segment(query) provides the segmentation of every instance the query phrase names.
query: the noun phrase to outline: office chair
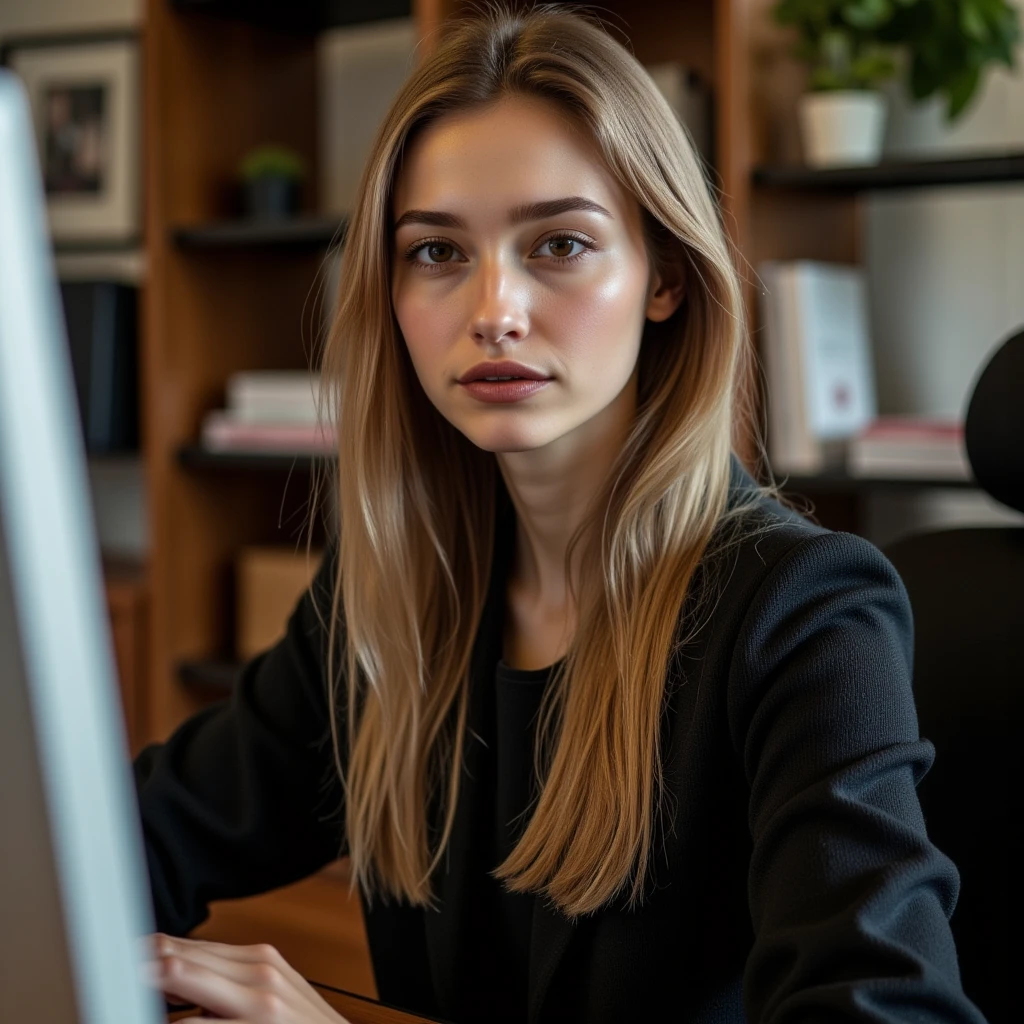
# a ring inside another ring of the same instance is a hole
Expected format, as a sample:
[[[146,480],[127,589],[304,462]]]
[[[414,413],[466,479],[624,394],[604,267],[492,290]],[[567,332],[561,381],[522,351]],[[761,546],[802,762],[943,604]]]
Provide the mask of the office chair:
[[[958,864],[962,889],[951,923],[958,949],[964,990],[993,1024],[1010,1024],[1013,933],[1019,932],[1019,896],[1024,857],[1021,839],[1022,735],[1024,731],[1024,526],[960,528],[908,536],[885,551],[907,586],[915,621],[914,687],[922,733],[938,749],[935,764],[918,789],[931,839]],[[970,400],[965,426],[967,453],[977,484],[1000,502],[1024,512],[1024,328],[1003,343],[980,374]]]

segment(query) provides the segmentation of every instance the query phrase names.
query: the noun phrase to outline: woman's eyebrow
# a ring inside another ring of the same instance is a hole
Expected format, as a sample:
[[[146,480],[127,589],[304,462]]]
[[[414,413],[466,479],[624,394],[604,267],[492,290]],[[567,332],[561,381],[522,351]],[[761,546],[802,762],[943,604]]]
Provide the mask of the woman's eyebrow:
[[[571,211],[595,212],[614,220],[612,214],[600,204],[581,196],[572,196],[526,204],[512,208],[509,212],[509,222],[514,225],[529,221],[547,218]],[[466,226],[465,220],[454,214],[441,211],[420,210],[414,209],[405,212],[395,223],[395,232],[408,223],[414,223],[465,230]]]

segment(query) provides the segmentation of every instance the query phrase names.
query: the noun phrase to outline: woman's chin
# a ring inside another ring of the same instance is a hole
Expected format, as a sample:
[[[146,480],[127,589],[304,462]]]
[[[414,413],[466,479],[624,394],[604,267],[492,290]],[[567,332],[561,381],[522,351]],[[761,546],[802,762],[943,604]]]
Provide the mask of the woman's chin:
[[[537,431],[526,431],[506,428],[498,430],[462,430],[466,437],[480,449],[498,454],[529,451],[544,447],[554,438],[542,435]]]

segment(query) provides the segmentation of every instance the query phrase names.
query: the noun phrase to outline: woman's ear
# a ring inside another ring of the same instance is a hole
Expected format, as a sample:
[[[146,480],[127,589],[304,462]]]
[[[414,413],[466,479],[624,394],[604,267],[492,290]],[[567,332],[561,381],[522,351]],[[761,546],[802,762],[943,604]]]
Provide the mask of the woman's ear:
[[[648,301],[645,316],[652,321],[659,322],[666,320],[677,310],[685,295],[686,275],[682,260],[678,260],[659,271],[653,271],[648,292]]]

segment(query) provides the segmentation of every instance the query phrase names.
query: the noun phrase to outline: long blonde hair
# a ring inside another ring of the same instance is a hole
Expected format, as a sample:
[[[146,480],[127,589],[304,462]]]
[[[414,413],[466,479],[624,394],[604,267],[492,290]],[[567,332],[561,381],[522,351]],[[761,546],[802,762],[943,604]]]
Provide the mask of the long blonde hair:
[[[741,287],[719,216],[689,138],[639,62],[595,20],[558,5],[515,13],[493,8],[452,24],[435,50],[411,74],[380,127],[365,169],[342,257],[337,314],[323,350],[322,372],[337,433],[338,560],[330,619],[328,670],[334,756],[345,790],[345,829],[354,877],[365,892],[430,904],[432,875],[449,840],[459,789],[470,682],[470,656],[490,582],[497,488],[502,486],[494,454],[478,449],[436,411],[415,377],[390,301],[392,192],[403,149],[413,136],[447,113],[478,107],[506,96],[540,96],[572,116],[596,141],[609,167],[643,208],[651,266],[684,260],[689,288],[681,308],[662,324],[647,323],[639,358],[637,415],[592,513],[568,545],[566,576],[575,546],[587,543],[574,602],[578,624],[569,650],[546,692],[538,736],[539,797],[517,846],[495,873],[510,890],[543,894],[569,916],[590,912],[617,896],[642,900],[662,796],[659,732],[669,661],[687,640],[680,613],[695,570],[724,523],[750,505],[727,508],[732,439],[748,350]]]

